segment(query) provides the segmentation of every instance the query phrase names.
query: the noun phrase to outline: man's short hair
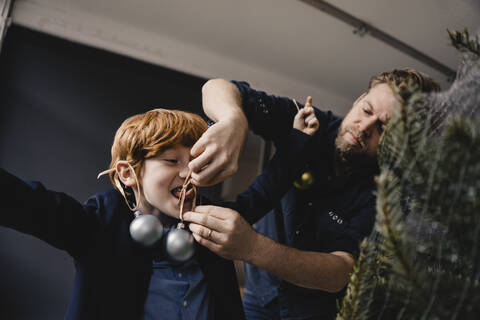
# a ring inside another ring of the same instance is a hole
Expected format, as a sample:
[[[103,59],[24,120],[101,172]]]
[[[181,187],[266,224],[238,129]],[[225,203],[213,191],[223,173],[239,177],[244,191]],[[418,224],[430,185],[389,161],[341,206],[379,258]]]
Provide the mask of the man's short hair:
[[[439,92],[441,88],[439,84],[429,76],[423,73],[411,68],[407,68],[403,69],[395,69],[391,71],[384,72],[378,75],[373,76],[370,80],[368,89],[370,89],[376,85],[383,83],[393,85],[400,88],[409,84],[413,82],[422,92],[426,93],[435,92]]]

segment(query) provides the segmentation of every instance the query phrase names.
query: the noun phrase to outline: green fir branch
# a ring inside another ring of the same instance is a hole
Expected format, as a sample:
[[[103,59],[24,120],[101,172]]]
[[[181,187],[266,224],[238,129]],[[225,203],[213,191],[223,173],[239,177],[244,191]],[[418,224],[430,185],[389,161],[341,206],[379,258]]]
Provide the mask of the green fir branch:
[[[468,30],[466,29],[462,32],[454,30],[455,31],[451,31],[447,29],[447,32],[450,39],[451,45],[461,52],[464,53],[468,52],[474,54],[477,58],[480,57],[480,40],[478,34],[474,37],[470,37]]]

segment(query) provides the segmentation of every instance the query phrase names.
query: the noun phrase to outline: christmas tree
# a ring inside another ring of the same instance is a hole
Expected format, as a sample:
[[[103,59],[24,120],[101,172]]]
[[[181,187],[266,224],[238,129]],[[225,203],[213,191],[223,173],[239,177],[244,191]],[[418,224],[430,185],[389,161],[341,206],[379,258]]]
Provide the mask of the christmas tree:
[[[462,32],[449,32],[451,43],[459,52],[461,62],[455,80],[449,90],[429,95],[422,94],[411,84],[393,89],[402,102],[402,108],[395,111],[382,138],[379,153],[380,174],[377,178],[377,218],[373,234],[361,243],[361,251],[351,276],[346,295],[339,308],[338,319],[477,319],[480,314],[480,45],[478,35],[472,38],[466,30]]]

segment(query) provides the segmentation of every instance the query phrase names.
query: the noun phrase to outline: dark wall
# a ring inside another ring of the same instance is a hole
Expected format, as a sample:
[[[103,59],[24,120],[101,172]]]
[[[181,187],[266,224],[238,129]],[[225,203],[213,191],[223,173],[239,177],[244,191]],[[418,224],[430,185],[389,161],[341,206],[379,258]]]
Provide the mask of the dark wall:
[[[124,119],[134,114],[146,111],[155,107],[176,107],[199,113],[201,109],[201,89],[204,79],[181,73],[100,50],[80,45],[13,25],[8,31],[0,58],[0,166],[23,179],[40,181],[50,189],[67,193],[83,203],[90,195],[111,187],[107,177],[97,181],[97,174],[108,167],[110,159],[110,148],[115,131]],[[74,269],[70,256],[28,235],[0,227],[0,319],[63,319],[71,292]],[[0,212],[0,214],[15,214],[15,212]]]

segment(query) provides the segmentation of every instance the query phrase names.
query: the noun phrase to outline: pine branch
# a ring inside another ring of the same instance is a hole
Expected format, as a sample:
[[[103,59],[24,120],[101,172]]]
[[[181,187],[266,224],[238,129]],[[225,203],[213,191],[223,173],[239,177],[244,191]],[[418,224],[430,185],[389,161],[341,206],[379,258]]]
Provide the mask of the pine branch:
[[[451,42],[451,45],[455,47],[459,51],[464,53],[469,52],[473,54],[478,58],[480,57],[480,42],[478,34],[475,37],[471,38],[467,29],[461,32],[455,30],[451,31],[447,29],[447,32]]]

